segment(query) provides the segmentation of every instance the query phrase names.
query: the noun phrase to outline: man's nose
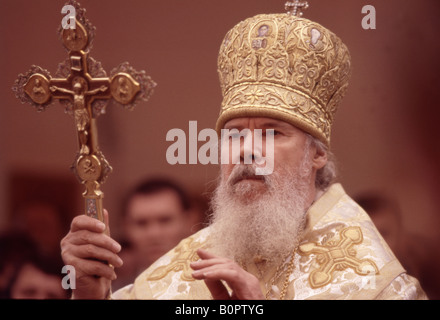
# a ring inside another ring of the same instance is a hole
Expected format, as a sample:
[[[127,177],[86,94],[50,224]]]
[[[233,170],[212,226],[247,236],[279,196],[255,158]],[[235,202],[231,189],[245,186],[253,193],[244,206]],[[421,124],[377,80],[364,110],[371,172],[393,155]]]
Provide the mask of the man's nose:
[[[149,227],[148,234],[149,238],[152,239],[160,238],[162,231],[160,225],[156,223],[154,223]]]
[[[250,131],[244,136],[243,141],[240,142],[240,163],[249,164],[253,164],[258,157],[259,157],[261,152],[255,145],[255,133],[252,131]]]

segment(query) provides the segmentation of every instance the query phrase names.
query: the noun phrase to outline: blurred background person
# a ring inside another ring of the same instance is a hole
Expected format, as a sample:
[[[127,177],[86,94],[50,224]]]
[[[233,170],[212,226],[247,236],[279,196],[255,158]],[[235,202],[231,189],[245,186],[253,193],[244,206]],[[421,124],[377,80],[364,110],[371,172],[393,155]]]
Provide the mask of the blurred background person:
[[[36,249],[35,244],[25,235],[15,232],[5,232],[0,235],[0,299],[5,299],[10,297],[9,288],[18,266],[22,264],[26,257],[33,253]]]
[[[138,184],[127,196],[123,204],[122,216],[124,235],[120,242],[122,246],[121,258],[124,262],[123,266],[116,271],[118,279],[112,283],[114,290],[133,282],[136,277],[156,260],[177,245],[183,239],[203,227],[200,211],[205,210],[198,200],[197,206],[191,206],[192,200],[184,190],[173,180],[166,178],[152,178]]]
[[[9,291],[11,299],[65,299],[69,298],[69,291],[62,288],[62,276],[61,272],[62,266],[61,262],[56,262],[46,259],[42,259],[41,256],[35,255],[31,255],[19,268],[11,283]]]
[[[385,196],[380,192],[371,191],[358,194],[354,199],[369,215],[378,230],[401,263],[409,275],[416,277],[420,282],[426,293],[430,299],[439,299],[440,277],[436,271],[440,264],[440,260],[438,256],[438,249],[428,239],[416,234],[412,234],[407,231],[404,226],[400,206],[392,197]]]
[[[37,246],[27,235],[14,232],[2,235],[0,238],[0,278],[1,288],[0,297],[3,299],[66,299],[70,296],[70,292],[62,288],[62,274],[61,272],[63,264],[60,255],[57,257],[51,257],[41,254]]]
[[[60,257],[60,242],[66,229],[69,226],[63,220],[65,216],[61,209],[55,204],[44,199],[37,199],[28,200],[28,201],[20,205],[14,212],[11,223],[11,229],[27,235],[32,242],[36,245],[40,253],[48,257],[55,258]]]

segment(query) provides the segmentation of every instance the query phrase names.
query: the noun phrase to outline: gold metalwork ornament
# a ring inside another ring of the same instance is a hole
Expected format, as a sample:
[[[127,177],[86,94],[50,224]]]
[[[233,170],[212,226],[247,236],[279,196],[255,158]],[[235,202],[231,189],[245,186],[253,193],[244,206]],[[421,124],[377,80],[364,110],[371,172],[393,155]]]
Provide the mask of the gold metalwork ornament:
[[[134,69],[126,62],[112,71],[112,78],[107,77],[100,63],[88,56],[95,33],[95,29],[85,17],[85,11],[75,0],[70,0],[67,4],[75,6],[76,12],[76,29],[59,29],[60,37],[65,47],[69,52],[69,58],[63,63],[58,66],[57,78],[52,78],[49,72],[37,66],[33,66],[26,74],[20,74],[12,88],[18,98],[23,103],[28,103],[36,107],[38,111],[43,111],[54,99],[58,99],[66,105],[66,111],[74,117],[79,149],[72,168],[80,182],[85,185],[86,189],[83,195],[85,199],[85,214],[103,220],[103,209],[102,200],[104,195],[100,188],[112,169],[99,148],[96,118],[105,111],[105,102],[112,98],[125,107],[131,109],[135,104],[137,100],[147,101],[151,95],[156,84],[143,70],[139,72]]]
[[[67,50],[72,51],[79,51],[83,50],[87,47],[88,43],[88,35],[86,30],[84,26],[76,19],[76,29],[63,29],[62,32],[61,37],[63,41],[63,45],[65,46]]]
[[[294,269],[295,253],[297,249],[296,247],[291,254],[291,258],[287,267],[286,274],[281,291],[279,296],[279,300],[284,300],[290,281],[290,277]],[[274,275],[272,278],[271,286],[266,292],[265,296],[266,300],[269,300],[269,296],[276,281],[282,274],[279,273],[284,266],[284,263],[278,266]],[[253,260],[257,264],[257,268],[260,274],[259,275],[262,279],[263,275],[262,273],[258,268],[258,264],[264,261],[265,259],[261,257],[257,257]],[[248,271],[245,262],[238,262],[243,270]],[[277,278],[277,274],[280,274],[278,277]]]
[[[136,95],[140,90],[140,84],[132,78],[130,74],[120,72],[113,76],[110,82],[110,88],[113,98],[120,103],[125,105],[131,103]]]
[[[25,85],[24,89],[28,96],[36,103],[42,105],[46,103],[50,100],[51,96],[49,90],[49,81],[44,75],[38,74],[33,74],[29,79]]]
[[[253,116],[278,118],[302,129],[316,137],[328,145],[330,144],[331,127],[337,108],[347,89],[351,70],[350,54],[347,48],[337,36],[322,26],[309,20],[285,14],[262,14],[245,20],[239,23],[227,33],[219,51],[218,70],[223,97],[220,113],[216,126],[218,133],[223,128],[224,124],[232,118]]]
[[[302,10],[308,9],[309,5],[307,1],[294,0],[293,2],[291,1],[287,1],[285,4],[285,9],[287,12],[289,14],[293,16],[299,16],[299,17],[303,16],[303,14]]]
[[[288,268],[286,274],[285,280],[279,297],[279,300],[283,300],[287,292],[287,289],[290,281],[289,280],[291,274],[292,274],[294,267],[294,262],[295,250],[292,254],[290,264],[289,262]],[[268,296],[266,293],[266,300]]]
[[[101,168],[101,164],[98,158],[94,155],[80,155],[77,161],[76,168],[79,177],[84,181],[99,181],[101,176],[102,171]]]
[[[356,257],[357,251],[352,247],[356,244],[362,243],[363,239],[363,235],[360,227],[349,227],[340,230],[340,240],[329,240],[326,244],[322,245],[312,242],[303,244],[299,246],[299,253],[305,255],[316,254],[316,260],[320,267],[310,273],[309,282],[312,288],[317,288],[322,287],[328,284],[332,281],[334,272],[344,270],[348,268],[352,268],[356,274],[363,276],[370,275],[373,270],[376,275],[379,271],[375,263],[369,259],[365,259],[361,260]]]
[[[294,267],[294,261],[296,249],[297,248],[292,252],[290,261],[287,268],[286,273],[285,279],[283,283],[283,287],[282,288],[279,296],[279,300],[284,300],[290,281],[290,277],[293,271]],[[265,296],[266,300],[270,299],[269,298],[269,293],[271,292],[272,288],[275,284],[275,279],[276,279],[275,275],[278,273],[282,266],[279,266],[277,269],[273,278],[271,288],[268,289]]]

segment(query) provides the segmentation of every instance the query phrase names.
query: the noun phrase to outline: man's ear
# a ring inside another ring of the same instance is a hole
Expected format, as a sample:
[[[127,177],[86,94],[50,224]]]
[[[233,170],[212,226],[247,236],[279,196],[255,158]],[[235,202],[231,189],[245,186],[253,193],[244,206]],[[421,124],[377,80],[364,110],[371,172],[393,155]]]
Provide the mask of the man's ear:
[[[314,147],[313,150],[314,153],[312,161],[313,165],[311,166],[317,170],[323,168],[328,161],[328,155],[326,151],[320,148],[318,148]]]

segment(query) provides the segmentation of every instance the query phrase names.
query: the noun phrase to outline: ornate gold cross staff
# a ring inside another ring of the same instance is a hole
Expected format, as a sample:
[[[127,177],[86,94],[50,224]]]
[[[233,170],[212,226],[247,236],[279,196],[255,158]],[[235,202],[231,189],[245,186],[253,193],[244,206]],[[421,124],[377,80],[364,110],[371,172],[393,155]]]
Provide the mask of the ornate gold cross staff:
[[[17,98],[36,107],[38,111],[42,111],[52,103],[54,99],[59,99],[66,108],[66,112],[74,117],[78,138],[79,149],[73,164],[72,168],[81,183],[85,185],[86,189],[83,195],[85,199],[85,214],[103,221],[103,193],[99,187],[105,180],[112,169],[99,148],[98,143],[98,133],[96,120],[99,115],[105,113],[105,108],[109,99],[113,99],[128,109],[132,109],[138,100],[147,101],[151,95],[156,84],[143,70],[139,72],[134,69],[126,62],[111,71],[111,77],[107,77],[100,63],[90,57],[89,53],[95,33],[95,29],[85,17],[85,11],[75,0],[70,0],[67,4],[74,6],[76,13],[75,25],[74,29],[60,27],[59,34],[62,41],[69,54],[69,58],[59,65],[55,78],[51,77],[49,72],[37,66],[33,66],[25,75],[20,74],[13,87]]]
[[[309,5],[307,1],[294,0],[296,1],[287,1],[285,4],[285,10],[289,11],[288,12],[288,14],[290,14],[293,16],[297,16],[301,17],[303,14],[302,10],[308,9]]]

